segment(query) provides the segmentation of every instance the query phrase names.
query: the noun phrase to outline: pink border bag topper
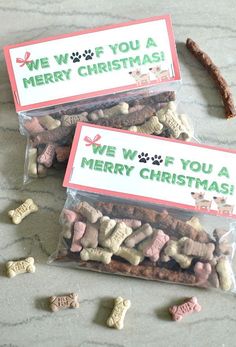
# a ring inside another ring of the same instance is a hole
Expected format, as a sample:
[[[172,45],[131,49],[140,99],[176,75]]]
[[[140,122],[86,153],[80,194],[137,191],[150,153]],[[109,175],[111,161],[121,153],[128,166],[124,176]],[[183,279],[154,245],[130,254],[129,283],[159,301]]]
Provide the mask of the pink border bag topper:
[[[126,91],[133,90],[143,87],[154,86],[174,81],[180,81],[180,72],[170,16],[164,15],[130,22],[86,30],[79,32],[6,46],[4,52],[15,104],[16,111],[26,111],[59,104]]]
[[[126,130],[114,129],[86,123],[78,123],[75,134],[63,185],[68,188],[105,195],[154,203],[196,211],[200,211],[208,214],[235,217],[236,195],[235,191],[236,181],[234,173],[235,169],[236,151],[191,143],[156,136],[130,132]]]

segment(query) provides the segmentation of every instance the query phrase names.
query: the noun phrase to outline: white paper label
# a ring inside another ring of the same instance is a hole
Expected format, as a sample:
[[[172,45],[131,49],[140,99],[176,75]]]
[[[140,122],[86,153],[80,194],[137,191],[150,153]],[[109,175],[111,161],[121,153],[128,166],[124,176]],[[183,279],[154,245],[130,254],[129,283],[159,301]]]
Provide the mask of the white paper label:
[[[27,106],[30,109],[73,100],[74,95],[78,99],[108,94],[152,85],[180,79],[179,68],[170,20],[168,16],[134,22],[104,29],[96,29],[89,33],[83,32],[69,36],[48,40],[44,40],[14,47],[7,48],[5,53],[8,65],[13,90],[17,94],[18,110],[23,109]]]
[[[100,127],[79,123],[77,127],[69,162],[64,182],[64,186],[87,191],[144,201],[157,202],[173,206],[199,210],[208,213],[228,215],[233,215],[236,201],[235,191],[236,183],[235,167],[236,159],[236,152],[210,147],[170,140],[157,137],[131,133],[127,131]]]

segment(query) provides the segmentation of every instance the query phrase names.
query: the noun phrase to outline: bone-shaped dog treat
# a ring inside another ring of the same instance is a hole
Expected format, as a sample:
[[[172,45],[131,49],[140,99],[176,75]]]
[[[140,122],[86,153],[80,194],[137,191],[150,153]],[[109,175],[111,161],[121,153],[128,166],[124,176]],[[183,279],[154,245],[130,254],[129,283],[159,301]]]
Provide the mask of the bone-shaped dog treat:
[[[86,224],[82,222],[78,221],[74,223],[74,232],[71,246],[70,251],[73,252],[77,252],[81,251],[82,247],[81,243],[81,239],[83,236],[85,232],[86,226]]]
[[[38,176],[37,159],[37,149],[35,148],[29,148],[28,153],[28,170],[27,170],[29,177],[34,177],[34,178]]]
[[[45,177],[47,174],[47,169],[43,164],[39,164],[38,162],[37,167],[37,172],[39,177]]]
[[[122,114],[114,116],[110,118],[101,118],[96,121],[95,124],[116,128],[120,128],[129,127],[135,125],[140,125],[150,118],[155,114],[155,109],[149,106],[145,106],[142,110],[131,113],[127,115],[122,115]]]
[[[144,107],[145,106],[138,103],[129,108],[129,113],[131,113],[139,111],[143,109]]]
[[[216,270],[219,277],[220,286],[222,290],[227,291],[229,291],[231,288],[233,284],[232,276],[232,272],[229,260],[228,261],[227,257],[221,257],[218,261],[216,266]]]
[[[139,251],[135,249],[125,247],[121,246],[115,254],[116,255],[122,258],[123,258],[133,265],[137,266],[140,262],[142,262],[144,258],[143,254]]]
[[[177,306],[178,305],[173,306],[169,308],[169,311],[172,316],[173,320],[178,321],[180,321],[185,315],[193,313],[195,310],[195,312],[199,312],[201,311],[201,307],[198,302],[196,297],[192,297],[192,298],[188,300],[182,304]]]
[[[187,224],[191,226],[199,232],[205,231],[204,230],[204,229],[199,220],[197,217],[194,216],[189,219],[191,220],[186,221],[186,225]]]
[[[174,103],[170,102],[167,106],[158,111],[156,114],[159,120],[163,125],[169,129],[171,134],[174,138],[178,138],[183,134],[185,135],[184,136],[188,137],[187,133],[188,133],[187,129],[182,124],[176,111],[176,107]]]
[[[131,307],[131,303],[130,300],[124,299],[121,297],[116,297],[114,305],[113,310],[110,316],[107,321],[107,325],[110,327],[113,327],[120,330],[121,329],[123,329],[124,325],[124,320],[127,310]]]
[[[198,281],[198,282],[203,283],[201,282],[206,282],[211,273],[212,269],[212,268],[210,263],[207,263],[197,262],[194,267],[194,272]]]
[[[98,248],[85,248],[80,252],[80,256],[83,261],[87,261],[89,260],[101,262],[105,264],[109,264],[111,261],[111,257],[114,254],[102,248],[96,247]]]
[[[181,114],[178,116],[181,122],[183,129],[185,129],[185,132],[183,131],[180,136],[180,139],[183,139],[184,141],[188,141],[192,138],[193,134],[193,130],[190,125],[188,119],[187,115],[183,114]]]
[[[221,255],[222,254],[227,255],[231,255],[233,251],[233,247],[231,243],[230,244],[229,235],[230,233],[225,230],[226,229],[220,228],[216,228],[213,232],[213,236],[215,237],[216,241],[216,250],[215,250],[217,255]]]
[[[129,219],[115,218],[114,220],[117,222],[123,222],[129,227],[133,229],[135,229],[139,228],[142,224],[143,223],[139,220],[135,219]]]
[[[116,225],[117,222],[113,219],[111,219],[107,216],[102,216],[100,220],[100,225],[99,230],[98,241],[100,245],[103,245],[104,240],[108,237],[109,237],[112,232],[112,231]]]
[[[82,216],[86,217],[89,222],[92,223],[92,224],[97,222],[99,218],[103,217],[102,216],[102,213],[98,210],[96,209],[88,203],[84,201],[80,203],[78,207],[78,211]]]
[[[62,126],[67,127],[69,127],[73,125],[76,125],[77,122],[88,122],[88,117],[87,119],[88,113],[86,112],[82,112],[81,114],[69,115],[63,115],[61,120],[62,124]]]
[[[158,117],[154,116],[153,115],[150,119],[143,124],[138,126],[132,126],[127,129],[134,132],[137,132],[149,134],[157,134],[157,135],[161,133],[163,128],[163,125],[159,122]]]
[[[145,239],[153,233],[153,230],[149,223],[147,223],[143,225],[134,232],[126,239],[124,243],[125,243],[126,247],[131,248],[132,248],[137,244]]]
[[[66,161],[69,157],[71,148],[70,146],[57,146],[55,149],[56,154],[56,158],[58,162],[62,162]]]
[[[51,144],[47,144],[42,153],[38,156],[37,161],[38,163],[42,164],[46,167],[48,168],[52,166],[53,161],[55,154],[55,145],[50,143]]]
[[[63,229],[62,234],[64,238],[70,239],[72,235],[72,229],[76,220],[78,219],[78,217],[77,213],[71,210],[67,209],[64,208],[61,215],[61,218],[63,222]]]
[[[8,213],[8,215],[12,218],[12,222],[15,224],[19,224],[25,217],[34,212],[38,211],[38,206],[34,203],[32,199],[27,199],[26,201],[17,208],[14,210],[10,210]]]
[[[150,243],[143,249],[143,254],[147,257],[149,257],[151,261],[155,262],[159,259],[161,250],[162,250],[165,245],[169,240],[169,236],[165,234],[162,230],[154,230],[152,239]]]
[[[41,132],[45,130],[44,129],[40,124],[38,118],[39,117],[33,117],[29,120],[27,120],[24,122],[24,126],[30,134],[36,134]]]
[[[60,120],[57,120],[52,117],[48,115],[40,117],[39,116],[39,121],[42,126],[48,130],[52,130],[60,126],[61,124]]]
[[[192,239],[186,238],[186,239],[183,243],[181,252],[187,255],[200,257],[205,260],[212,260],[213,258],[213,253],[215,249],[215,245],[213,243],[209,243],[207,244],[194,241]]]
[[[129,104],[125,102],[122,102],[110,108],[103,109],[103,112],[104,116],[111,117],[122,114],[128,114],[129,112]]]
[[[88,222],[86,224],[86,229],[84,234],[80,241],[81,245],[85,248],[96,248],[98,244],[98,230],[97,226]]]
[[[19,274],[24,273],[33,273],[35,272],[34,259],[33,257],[29,257],[27,258],[22,260],[16,261],[8,261],[6,265],[7,271],[7,276],[11,278],[12,278]]]
[[[105,117],[102,109],[96,109],[98,110],[94,110],[94,111],[89,113],[87,117],[89,121],[92,121],[93,122],[101,118]]]
[[[56,142],[68,137],[68,136],[72,134],[73,130],[71,127],[58,127],[52,130],[47,130],[40,133],[36,135],[31,137],[32,144],[35,146],[39,145],[40,144],[44,144]]]
[[[62,296],[53,296],[49,298],[49,303],[50,307],[53,312],[59,311],[60,309],[71,308],[77,308],[79,307],[78,298],[78,294],[74,293],[72,293]]]
[[[173,240],[168,241],[166,248],[164,250],[164,254],[172,258],[184,269],[188,268],[191,264],[192,260],[192,257],[186,255],[181,253],[181,252],[183,245],[187,238],[185,237],[184,237],[177,241],[173,241]],[[163,257],[162,260],[164,260]]]
[[[122,222],[118,222],[120,223],[117,223],[115,228],[111,235],[103,241],[103,246],[108,248],[114,253],[116,253],[124,240],[132,233],[132,229],[126,226],[126,224]]]

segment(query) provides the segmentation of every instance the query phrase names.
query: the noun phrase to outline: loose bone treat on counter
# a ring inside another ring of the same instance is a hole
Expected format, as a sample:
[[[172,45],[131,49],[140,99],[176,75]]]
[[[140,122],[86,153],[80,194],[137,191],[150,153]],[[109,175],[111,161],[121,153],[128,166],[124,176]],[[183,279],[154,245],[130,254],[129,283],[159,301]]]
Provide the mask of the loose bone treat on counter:
[[[61,262],[69,262],[76,263],[78,267],[98,271],[148,279],[184,284],[206,288],[215,287],[228,291],[234,288],[232,265],[230,259],[222,252],[218,246],[221,235],[226,232],[216,228],[209,235],[200,220],[195,216],[181,219],[181,212],[155,210],[150,208],[127,204],[106,202],[101,199],[84,200],[79,196],[78,200],[74,197],[67,200],[65,207],[61,214],[61,221],[63,225],[62,235],[55,260]]]

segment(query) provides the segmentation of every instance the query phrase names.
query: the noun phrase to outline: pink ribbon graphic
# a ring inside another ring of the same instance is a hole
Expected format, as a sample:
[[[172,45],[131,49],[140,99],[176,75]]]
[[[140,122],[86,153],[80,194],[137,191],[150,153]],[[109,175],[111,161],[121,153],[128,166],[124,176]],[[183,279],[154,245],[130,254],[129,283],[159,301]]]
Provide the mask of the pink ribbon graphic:
[[[25,54],[24,59],[20,58],[16,58],[16,63],[21,64],[18,66],[22,67],[27,63],[33,62],[31,61],[33,60],[29,60],[30,55],[31,53],[26,51]]]
[[[90,137],[86,136],[84,137],[84,141],[87,142],[86,146],[96,145],[97,146],[101,146],[101,144],[98,144],[97,141],[98,141],[102,138],[101,137],[98,133],[92,140]]]

